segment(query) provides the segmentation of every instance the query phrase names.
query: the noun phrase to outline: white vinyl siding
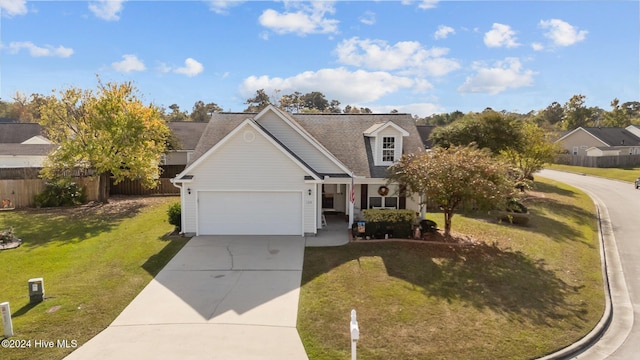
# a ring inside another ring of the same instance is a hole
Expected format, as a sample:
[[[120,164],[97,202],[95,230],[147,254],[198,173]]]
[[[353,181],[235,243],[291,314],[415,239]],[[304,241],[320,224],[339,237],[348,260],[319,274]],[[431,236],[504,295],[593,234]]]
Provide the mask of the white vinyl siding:
[[[206,157],[187,175],[193,175],[193,182],[183,184],[183,187],[192,189],[192,195],[185,193],[185,202],[184,206],[185,220],[182,231],[195,234],[197,225],[197,201],[196,191],[286,191],[303,193],[303,204],[304,232],[316,233],[314,194],[308,196],[308,189],[314,189],[314,184],[305,183],[304,177],[309,174],[265,137],[247,123],[235,135]],[[252,209],[247,205],[246,211],[249,217]]]
[[[256,121],[262,126],[271,134],[281,141],[285,146],[302,159],[305,163],[318,172],[323,173],[340,173],[345,172],[333,162],[333,161],[314,146],[276,114],[272,112],[267,112]]]

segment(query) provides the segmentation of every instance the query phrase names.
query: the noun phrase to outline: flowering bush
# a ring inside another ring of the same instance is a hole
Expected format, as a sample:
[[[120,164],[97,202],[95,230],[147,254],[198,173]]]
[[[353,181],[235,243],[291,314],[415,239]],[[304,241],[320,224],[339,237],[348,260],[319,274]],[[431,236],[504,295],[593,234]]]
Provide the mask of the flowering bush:
[[[10,228],[0,231],[0,243],[7,243],[15,241],[17,239],[14,234],[13,228],[11,226]]]

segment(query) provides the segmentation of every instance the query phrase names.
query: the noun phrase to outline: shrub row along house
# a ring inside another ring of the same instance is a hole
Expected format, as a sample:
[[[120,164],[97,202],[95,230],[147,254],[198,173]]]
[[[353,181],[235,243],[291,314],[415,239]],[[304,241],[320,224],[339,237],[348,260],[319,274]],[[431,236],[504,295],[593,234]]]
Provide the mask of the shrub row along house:
[[[374,208],[420,209],[417,200],[403,197],[398,185],[386,185],[386,170],[405,153],[424,151],[424,144],[413,119],[409,114],[291,114],[269,105],[259,113],[216,113],[209,122],[187,167],[172,180],[180,188],[183,232],[197,235],[222,234],[300,235],[315,234],[322,226],[322,211],[344,212],[350,226],[360,210]]]

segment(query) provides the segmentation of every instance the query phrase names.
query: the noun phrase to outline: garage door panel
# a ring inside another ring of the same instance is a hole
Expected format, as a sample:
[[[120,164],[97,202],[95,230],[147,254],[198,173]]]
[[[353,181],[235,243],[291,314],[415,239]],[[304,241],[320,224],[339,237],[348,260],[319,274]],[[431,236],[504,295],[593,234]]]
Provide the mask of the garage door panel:
[[[301,192],[198,192],[198,234],[203,235],[302,235],[302,205]]]

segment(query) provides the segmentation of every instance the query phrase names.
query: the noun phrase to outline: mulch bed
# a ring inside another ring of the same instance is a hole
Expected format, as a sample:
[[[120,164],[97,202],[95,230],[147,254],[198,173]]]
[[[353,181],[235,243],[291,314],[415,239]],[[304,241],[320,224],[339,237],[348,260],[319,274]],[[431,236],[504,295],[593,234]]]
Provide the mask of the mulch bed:
[[[423,234],[422,239],[403,239],[399,238],[379,239],[373,239],[353,238],[350,230],[349,235],[350,242],[365,243],[390,242],[404,242],[421,243],[441,245],[460,246],[472,246],[484,243],[483,242],[469,235],[455,232],[452,231],[449,236],[445,237],[442,231],[439,230],[435,232]]]

